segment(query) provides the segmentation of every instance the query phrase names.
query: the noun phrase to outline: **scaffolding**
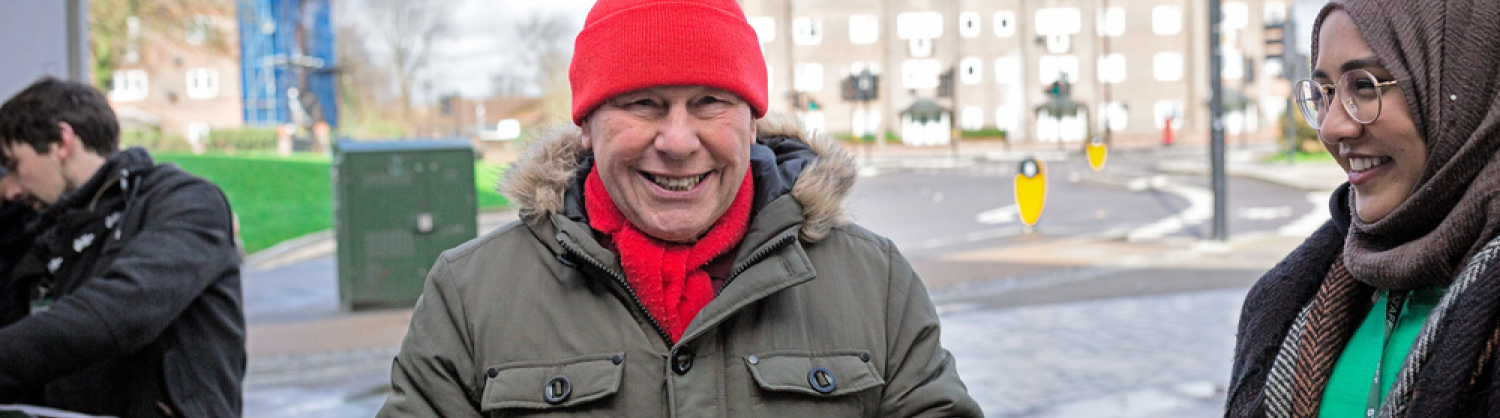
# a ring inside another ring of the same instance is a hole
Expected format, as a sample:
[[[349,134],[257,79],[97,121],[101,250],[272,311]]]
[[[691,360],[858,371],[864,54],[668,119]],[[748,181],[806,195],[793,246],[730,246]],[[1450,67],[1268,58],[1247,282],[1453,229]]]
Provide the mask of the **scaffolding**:
[[[236,0],[236,6],[240,29],[242,97],[245,124],[252,126],[271,126],[294,124],[307,127],[322,120],[335,129],[338,125],[335,58],[330,0]]]

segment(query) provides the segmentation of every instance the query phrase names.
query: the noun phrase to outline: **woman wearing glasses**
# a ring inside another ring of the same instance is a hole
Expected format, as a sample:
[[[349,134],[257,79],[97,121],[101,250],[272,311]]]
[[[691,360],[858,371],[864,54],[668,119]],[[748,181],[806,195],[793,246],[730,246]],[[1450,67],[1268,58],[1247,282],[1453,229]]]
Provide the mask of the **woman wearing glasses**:
[[[1313,78],[1295,85],[1296,102],[1330,154],[1348,174],[1349,182],[1334,192],[1329,206],[1333,218],[1251,288],[1242,311],[1228,398],[1228,417],[1500,417],[1500,257],[1500,162],[1495,154],[1500,145],[1500,3],[1493,0],[1336,0],[1324,7],[1314,24],[1312,55]]]

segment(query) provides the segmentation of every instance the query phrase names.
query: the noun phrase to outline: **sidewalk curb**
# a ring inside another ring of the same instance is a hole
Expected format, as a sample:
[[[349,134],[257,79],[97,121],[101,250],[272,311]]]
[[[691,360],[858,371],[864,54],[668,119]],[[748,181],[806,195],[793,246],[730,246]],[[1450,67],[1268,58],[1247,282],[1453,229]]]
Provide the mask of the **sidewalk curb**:
[[[242,263],[242,270],[265,270],[331,253],[336,250],[336,245],[332,242],[336,239],[333,229],[326,229],[287,240],[252,254],[245,257]],[[485,222],[494,222],[507,223],[518,216],[518,211],[512,208],[490,211],[480,211],[478,226],[481,234],[485,232],[484,227]]]

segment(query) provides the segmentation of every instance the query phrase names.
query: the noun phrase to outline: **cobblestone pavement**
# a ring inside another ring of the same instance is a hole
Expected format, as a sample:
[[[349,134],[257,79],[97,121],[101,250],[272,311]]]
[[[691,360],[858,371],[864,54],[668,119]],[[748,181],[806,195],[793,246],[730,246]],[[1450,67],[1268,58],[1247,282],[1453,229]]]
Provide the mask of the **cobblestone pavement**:
[[[942,317],[944,345],[953,353],[967,387],[988,416],[1041,418],[1212,417],[1221,415],[1234,340],[1234,330],[1245,289],[1231,289],[1075,303],[1032,306],[1009,309],[949,312]]]

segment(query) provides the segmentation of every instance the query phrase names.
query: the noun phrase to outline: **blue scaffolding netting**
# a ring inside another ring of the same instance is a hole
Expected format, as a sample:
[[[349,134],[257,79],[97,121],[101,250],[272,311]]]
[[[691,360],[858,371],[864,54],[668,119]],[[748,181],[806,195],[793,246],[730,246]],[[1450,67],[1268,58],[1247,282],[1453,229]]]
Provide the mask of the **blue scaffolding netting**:
[[[336,64],[330,0],[237,0],[236,5],[240,30],[242,95],[245,124],[253,126],[269,126],[321,120],[336,128],[338,124]]]

